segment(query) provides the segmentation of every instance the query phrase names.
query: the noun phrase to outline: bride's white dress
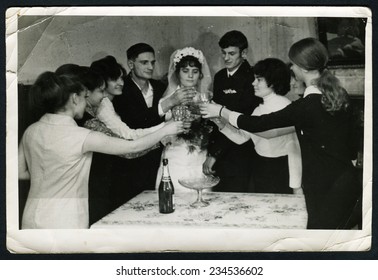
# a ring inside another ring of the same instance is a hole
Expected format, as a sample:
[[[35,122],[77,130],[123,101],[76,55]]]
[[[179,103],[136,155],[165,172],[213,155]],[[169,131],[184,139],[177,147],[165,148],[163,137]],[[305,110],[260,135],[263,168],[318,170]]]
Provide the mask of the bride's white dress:
[[[179,179],[196,178],[203,176],[202,167],[203,162],[206,160],[207,150],[200,150],[197,146],[194,151],[189,151],[188,144],[182,139],[178,139],[175,137],[170,137],[170,139],[163,142],[170,141],[171,144],[166,145],[162,154],[162,159],[164,158],[164,157],[168,159],[168,167],[171,179],[175,189],[175,192],[194,192],[196,191],[183,187],[178,181]],[[156,188],[158,188],[161,180],[162,174],[162,161],[161,159],[161,163],[158,171],[156,183]]]
[[[203,148],[202,151],[197,145],[193,151],[193,149],[189,150],[189,143],[184,141],[184,139],[173,136],[164,138],[161,143],[172,143],[165,146],[162,156],[168,159],[168,167],[171,179],[173,183],[176,192],[197,192],[194,190],[186,188],[178,182],[179,179],[198,178],[203,176],[202,167],[207,155],[207,150]],[[210,69],[204,56],[200,61],[202,65],[202,77],[197,85],[198,94],[193,99],[193,103],[197,103],[201,101],[199,92],[205,92],[210,88],[211,80],[211,76]],[[180,86],[175,71],[175,54],[181,50],[177,50],[171,54],[168,75],[169,84],[166,93],[170,93],[164,96],[165,99],[176,91]],[[162,177],[162,161],[161,159],[156,181],[156,188],[158,188]],[[172,112],[166,113],[166,119],[172,118]],[[187,55],[192,55],[188,53]]]

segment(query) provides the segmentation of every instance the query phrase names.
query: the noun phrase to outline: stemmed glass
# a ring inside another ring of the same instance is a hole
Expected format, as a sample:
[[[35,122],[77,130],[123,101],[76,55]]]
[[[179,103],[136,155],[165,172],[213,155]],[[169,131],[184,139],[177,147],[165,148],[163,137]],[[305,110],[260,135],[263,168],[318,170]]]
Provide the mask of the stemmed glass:
[[[209,205],[208,201],[203,200],[202,195],[202,190],[206,188],[210,188],[218,184],[220,180],[220,178],[216,176],[210,175],[204,175],[203,173],[203,176],[198,178],[191,178],[179,179],[178,182],[182,185],[187,188],[196,190],[197,192],[197,197],[196,201],[191,204],[190,206],[196,208],[205,207]]]
[[[185,105],[178,105],[174,107],[173,106],[172,111],[173,119],[176,121],[182,121],[186,119],[190,113],[188,107]]]
[[[209,103],[213,96],[213,93],[212,92],[207,90],[208,91],[204,91],[200,92],[200,98],[201,102],[205,103]]]
[[[199,95],[201,103],[206,104],[210,103],[210,102],[213,97],[213,92],[212,92],[208,90],[204,91],[203,91],[199,93]],[[207,124],[210,122],[208,121],[210,120],[206,119],[203,121]]]
[[[178,105],[172,108],[172,115],[174,120],[177,121],[190,121],[191,113],[188,106],[186,105]],[[189,132],[189,128],[183,131],[184,134],[186,134]]]

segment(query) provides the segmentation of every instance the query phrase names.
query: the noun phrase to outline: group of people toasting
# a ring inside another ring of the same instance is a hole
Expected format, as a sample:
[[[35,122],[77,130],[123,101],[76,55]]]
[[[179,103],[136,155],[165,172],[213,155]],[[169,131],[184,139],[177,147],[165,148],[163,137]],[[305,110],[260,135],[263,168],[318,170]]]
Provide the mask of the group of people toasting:
[[[145,42],[133,45],[126,51],[129,74],[111,55],[93,62],[88,67],[71,64],[62,65],[54,72],[42,73],[30,89],[30,104],[42,117],[26,129],[19,147],[19,179],[30,179],[31,185],[22,219],[22,229],[65,228],[85,228],[143,190],[155,188],[161,177],[161,158],[168,158],[170,173],[177,192],[186,191],[178,183],[179,178],[215,174],[220,177],[220,182],[212,191],[304,194],[308,215],[308,229],[345,229],[354,225],[349,220],[361,195],[362,186],[358,184],[353,164],[353,123],[348,94],[337,79],[327,68],[328,54],[321,42],[314,38],[305,38],[293,44],[289,51],[290,65],[276,58],[266,58],[251,66],[247,60],[248,40],[242,32],[233,29],[222,36],[219,43],[225,67],[212,77],[205,55],[201,50],[190,47],[181,48],[172,53],[166,81],[152,80],[155,63],[155,50]],[[303,97],[293,102],[286,98],[292,78],[306,85]],[[177,118],[179,110],[189,113],[184,118]],[[210,103],[203,99],[203,95],[210,92]]]

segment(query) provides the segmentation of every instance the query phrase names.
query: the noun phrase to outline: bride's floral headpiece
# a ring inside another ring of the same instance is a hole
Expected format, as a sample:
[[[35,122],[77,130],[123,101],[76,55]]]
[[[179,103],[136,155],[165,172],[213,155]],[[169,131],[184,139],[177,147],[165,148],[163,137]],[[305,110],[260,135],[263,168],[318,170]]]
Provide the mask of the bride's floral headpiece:
[[[192,56],[196,58],[197,58],[201,65],[202,65],[204,61],[204,57],[202,51],[196,49],[192,47],[185,47],[185,48],[178,50],[175,55],[173,59],[175,67],[179,62],[180,62],[183,57],[188,56]]]

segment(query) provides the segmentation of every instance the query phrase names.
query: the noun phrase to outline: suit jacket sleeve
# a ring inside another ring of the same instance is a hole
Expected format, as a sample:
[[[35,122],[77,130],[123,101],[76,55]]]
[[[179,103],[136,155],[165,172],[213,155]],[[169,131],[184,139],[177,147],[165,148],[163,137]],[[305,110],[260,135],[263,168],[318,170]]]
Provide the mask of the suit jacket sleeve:
[[[264,131],[277,128],[300,125],[304,119],[303,104],[302,100],[299,100],[290,104],[286,107],[281,110],[268,114],[260,116],[240,115],[237,120],[237,124],[238,128],[245,130],[252,133]]]
[[[158,107],[158,103],[165,89],[165,86],[159,82],[155,81],[150,81],[154,91],[153,105],[149,108],[146,106],[145,101],[138,87],[134,83],[133,81],[125,82],[124,93],[119,98],[115,98],[114,103],[115,109],[120,116],[123,121],[131,128],[146,128],[160,124],[165,119],[159,116]]]
[[[235,104],[232,104],[232,108],[228,108],[245,114],[250,115],[253,111],[258,105],[262,101],[254,95],[253,92],[252,79],[247,79],[243,81],[243,88],[246,90],[243,90],[241,97]],[[220,158],[228,152],[235,144],[218,130],[219,129],[215,126],[210,136],[209,144],[208,149],[208,153],[212,156],[216,158]],[[222,80],[222,73],[218,72],[214,78],[214,89],[213,87],[214,95],[214,102],[224,105],[218,98],[219,91],[223,90],[218,86],[221,84],[220,80]],[[252,78],[252,75],[247,76]]]

